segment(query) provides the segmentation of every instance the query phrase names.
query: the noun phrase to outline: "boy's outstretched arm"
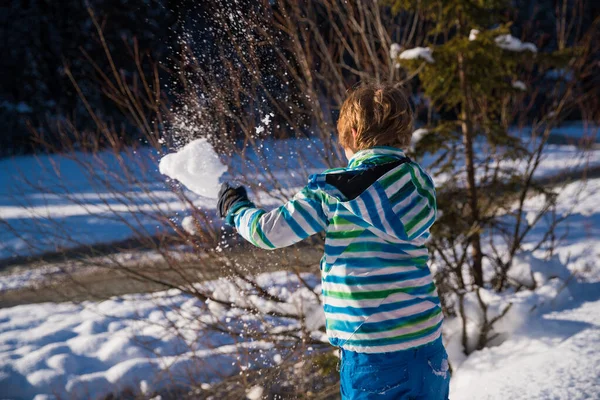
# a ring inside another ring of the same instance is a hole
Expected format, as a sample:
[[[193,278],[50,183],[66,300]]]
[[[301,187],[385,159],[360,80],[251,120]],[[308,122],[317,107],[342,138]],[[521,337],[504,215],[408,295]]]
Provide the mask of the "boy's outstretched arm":
[[[300,241],[325,229],[327,225],[327,218],[324,212],[320,197],[308,188],[304,188],[285,204],[269,212],[256,207],[248,198],[244,187],[233,188],[226,183],[222,186],[219,198],[218,209],[221,217],[225,217],[228,225],[235,227],[240,235],[256,246],[265,249],[274,249],[289,246]]]

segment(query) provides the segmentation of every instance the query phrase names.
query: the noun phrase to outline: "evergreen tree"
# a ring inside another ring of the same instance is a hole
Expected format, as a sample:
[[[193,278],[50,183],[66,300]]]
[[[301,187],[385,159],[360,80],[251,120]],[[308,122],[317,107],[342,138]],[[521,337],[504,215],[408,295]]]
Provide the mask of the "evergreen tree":
[[[539,38],[536,43],[542,46],[540,52],[534,43],[522,41],[511,35],[511,16],[518,14],[507,0],[391,0],[392,12],[404,13],[416,10],[427,33],[421,46],[409,49],[394,44],[390,50],[397,67],[409,77],[414,77],[435,113],[425,129],[421,130],[414,150],[417,156],[431,153],[436,171],[445,176],[438,187],[438,205],[441,212],[433,232],[432,248],[444,271],[438,275],[440,290],[450,295],[444,300],[446,315],[461,315],[463,322],[463,346],[466,353],[486,346],[493,333],[493,324],[508,311],[509,306],[498,315],[490,316],[480,290],[502,291],[512,284],[517,290],[523,286],[508,281],[513,257],[521,250],[524,239],[554,205],[555,191],[537,184],[534,176],[551,130],[578,103],[578,73],[594,58],[589,45],[592,41],[594,28],[582,35],[565,31]],[[467,332],[464,300],[467,292],[474,292],[483,317],[475,343]],[[525,200],[534,193],[545,195],[545,203],[533,218],[524,212]],[[534,248],[552,248],[543,242],[553,234],[547,233]],[[514,127],[525,124],[531,126],[525,137]],[[565,21],[576,16],[574,11],[568,16],[555,16]]]

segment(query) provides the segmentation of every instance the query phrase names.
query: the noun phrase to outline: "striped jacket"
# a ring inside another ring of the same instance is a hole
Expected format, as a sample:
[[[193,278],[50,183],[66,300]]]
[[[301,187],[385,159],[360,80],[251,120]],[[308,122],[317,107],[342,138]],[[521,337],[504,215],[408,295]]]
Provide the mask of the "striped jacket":
[[[325,253],[321,261],[322,290],[327,332],[331,344],[354,352],[377,353],[403,350],[429,343],[440,337],[443,317],[437,292],[427,263],[429,256],[425,243],[429,236],[429,230],[436,217],[436,201],[433,181],[417,164],[406,159],[401,149],[386,147],[376,147],[357,152],[350,161],[348,167],[330,170],[310,177],[308,185],[284,205],[269,212],[256,208],[250,203],[239,204],[231,208],[227,217],[228,223],[236,227],[240,235],[258,247],[272,249],[288,246],[321,231],[326,231]],[[331,182],[330,175],[363,170],[392,162],[399,164],[385,173],[355,198],[349,199]],[[400,164],[399,160],[408,161]]]

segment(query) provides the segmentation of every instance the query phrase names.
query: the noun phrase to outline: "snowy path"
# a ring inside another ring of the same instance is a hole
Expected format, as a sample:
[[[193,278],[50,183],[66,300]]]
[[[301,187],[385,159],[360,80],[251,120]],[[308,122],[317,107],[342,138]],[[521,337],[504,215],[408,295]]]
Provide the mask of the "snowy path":
[[[483,350],[472,355],[461,366],[453,377],[451,397],[460,400],[476,399],[481,400],[510,399],[514,400],[525,399],[600,399],[600,299],[592,302],[587,302],[576,308],[550,314],[530,327],[527,335],[517,336],[497,347]]]

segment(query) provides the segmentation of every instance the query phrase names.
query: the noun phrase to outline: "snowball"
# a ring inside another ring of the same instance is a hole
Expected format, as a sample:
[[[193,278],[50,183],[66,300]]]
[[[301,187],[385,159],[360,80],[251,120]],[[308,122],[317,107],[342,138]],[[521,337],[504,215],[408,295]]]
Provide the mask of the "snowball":
[[[512,82],[512,87],[519,90],[526,91],[527,89],[527,87],[525,83],[519,80]]]
[[[432,50],[428,47],[425,48],[421,47],[417,47],[415,48],[403,51],[399,56],[400,59],[414,59],[421,58],[429,63],[433,63],[435,62],[432,56]]]
[[[469,41],[473,41],[476,40],[477,36],[480,32],[480,31],[476,29],[472,29],[469,34]]]
[[[509,34],[504,35],[496,36],[495,41],[498,47],[506,50],[511,51],[521,52],[527,50],[533,53],[537,53],[537,47],[533,43],[527,42],[523,42],[517,38]]]
[[[390,47],[390,57],[392,60],[396,60],[401,50],[401,46],[397,43],[393,43]]]
[[[205,138],[193,140],[176,153],[169,154],[162,158],[159,165],[160,173],[180,182],[193,192],[200,195],[211,198],[217,198],[219,189],[219,179],[227,170],[212,147]]]
[[[412,133],[411,142],[411,146],[415,146],[418,142],[422,140],[423,137],[429,133],[429,130],[428,130],[424,128],[419,128]]]

